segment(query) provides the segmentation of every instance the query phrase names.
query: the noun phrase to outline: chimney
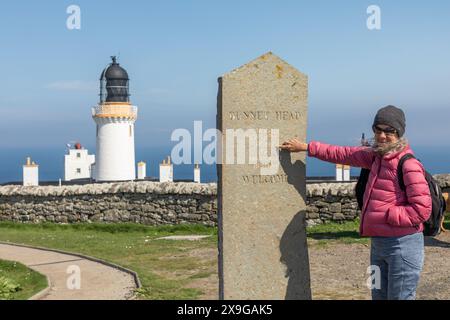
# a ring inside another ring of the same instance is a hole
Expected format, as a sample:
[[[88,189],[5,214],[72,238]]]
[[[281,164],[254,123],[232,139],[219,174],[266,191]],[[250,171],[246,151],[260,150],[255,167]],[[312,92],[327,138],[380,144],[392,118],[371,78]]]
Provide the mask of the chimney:
[[[33,161],[31,161],[31,157],[27,157],[26,163],[23,167],[23,186],[38,186],[39,184],[39,166]]]
[[[200,168],[198,164],[196,163],[194,166],[194,182],[199,183],[201,182],[200,177]]]

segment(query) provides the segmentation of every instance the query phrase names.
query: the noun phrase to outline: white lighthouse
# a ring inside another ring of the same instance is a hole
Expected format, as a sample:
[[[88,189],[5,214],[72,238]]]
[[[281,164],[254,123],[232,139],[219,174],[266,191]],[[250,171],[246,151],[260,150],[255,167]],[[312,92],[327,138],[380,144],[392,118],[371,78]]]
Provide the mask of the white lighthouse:
[[[92,115],[97,127],[96,134],[96,155],[95,172],[94,176],[96,181],[115,181],[134,180],[136,176],[135,169],[134,124],[137,118],[137,107],[132,105],[129,100],[129,80],[127,72],[116,61],[116,57],[112,57],[112,63],[103,70],[100,79],[100,101],[98,105],[92,109]]]

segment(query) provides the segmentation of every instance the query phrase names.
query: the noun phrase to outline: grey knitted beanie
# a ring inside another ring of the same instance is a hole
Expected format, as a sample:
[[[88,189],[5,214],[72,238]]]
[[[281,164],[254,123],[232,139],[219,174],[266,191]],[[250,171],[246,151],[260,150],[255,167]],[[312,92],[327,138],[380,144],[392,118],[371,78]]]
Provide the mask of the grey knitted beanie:
[[[382,108],[377,112],[372,126],[373,130],[375,126],[380,124],[389,126],[393,128],[397,131],[399,137],[402,137],[405,131],[406,123],[405,114],[401,109],[391,105]]]

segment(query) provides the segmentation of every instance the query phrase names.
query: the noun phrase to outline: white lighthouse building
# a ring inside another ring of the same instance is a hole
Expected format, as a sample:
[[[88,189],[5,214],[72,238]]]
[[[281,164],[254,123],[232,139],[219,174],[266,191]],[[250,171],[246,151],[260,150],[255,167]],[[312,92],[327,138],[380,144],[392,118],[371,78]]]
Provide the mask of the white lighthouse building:
[[[112,57],[112,62],[103,71],[100,78],[100,101],[98,105],[92,109],[92,115],[97,127],[96,132],[96,159],[94,176],[96,181],[115,181],[134,180],[136,176],[135,165],[134,124],[137,118],[137,107],[132,105],[129,100],[129,80],[127,72],[116,61],[116,57]]]
[[[80,143],[77,142],[74,146],[74,148],[70,148],[64,158],[64,180],[69,181],[77,179],[82,179],[93,178],[91,170],[95,161],[95,155],[89,155],[88,150],[82,147]]]

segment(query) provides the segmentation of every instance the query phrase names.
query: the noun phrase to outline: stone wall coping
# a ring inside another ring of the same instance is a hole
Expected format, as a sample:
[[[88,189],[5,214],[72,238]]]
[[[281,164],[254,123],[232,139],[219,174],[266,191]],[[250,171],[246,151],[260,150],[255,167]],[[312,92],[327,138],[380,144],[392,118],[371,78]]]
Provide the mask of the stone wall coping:
[[[83,195],[94,195],[124,193],[134,193],[173,194],[188,194],[213,195],[217,194],[217,183],[163,182],[138,181],[140,182],[127,182],[105,183],[79,185],[59,186],[28,186],[12,185],[0,186],[0,196],[60,196]]]

